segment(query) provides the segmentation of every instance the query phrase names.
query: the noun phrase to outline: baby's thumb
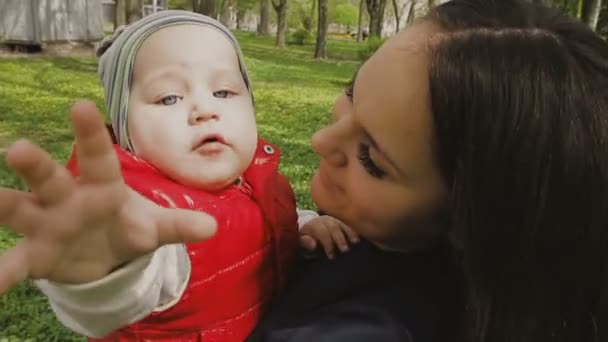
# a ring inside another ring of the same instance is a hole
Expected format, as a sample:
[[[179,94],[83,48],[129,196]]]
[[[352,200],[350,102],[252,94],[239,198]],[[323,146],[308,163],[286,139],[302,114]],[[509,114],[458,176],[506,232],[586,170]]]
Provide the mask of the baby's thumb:
[[[215,235],[217,228],[217,222],[213,217],[207,214],[195,211],[183,209],[168,209],[162,208],[157,217],[158,241],[159,245],[164,245],[168,244],[194,242],[208,239]]]
[[[301,247],[309,251],[313,251],[317,248],[317,243],[315,239],[309,235],[301,235],[300,238],[300,243]]]

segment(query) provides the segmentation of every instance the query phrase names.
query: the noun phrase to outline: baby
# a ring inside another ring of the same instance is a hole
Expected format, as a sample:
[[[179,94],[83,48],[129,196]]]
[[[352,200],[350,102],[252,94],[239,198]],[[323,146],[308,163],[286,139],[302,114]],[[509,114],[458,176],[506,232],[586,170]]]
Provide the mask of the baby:
[[[100,46],[99,73],[103,82],[114,142],[114,153],[102,153],[104,142],[93,144],[97,131],[86,132],[85,118],[74,117],[77,142],[67,167],[77,179],[76,186],[61,177],[61,170],[40,177],[40,186],[20,167],[13,167],[26,179],[48,215],[39,220],[59,231],[58,227],[75,227],[59,239],[58,247],[47,242],[56,242],[49,238],[39,245],[59,251],[43,261],[24,263],[24,268],[49,268],[44,272],[31,272],[27,276],[47,279],[37,281],[61,321],[74,331],[106,341],[162,340],[181,341],[242,341],[253,329],[270,301],[284,286],[287,272],[298,248],[298,220],[293,192],[285,177],[278,172],[279,149],[257,137],[252,95],[246,70],[237,41],[225,27],[208,17],[186,11],[163,11],[147,17],[117,32]],[[321,244],[331,258],[335,244],[343,251],[348,250],[345,234],[354,242],[354,234],[335,219],[300,210],[300,244],[310,250]],[[87,200],[71,203],[69,192],[87,192],[94,173],[101,180],[115,179],[117,184],[104,184],[105,188],[127,185],[135,200],[108,200],[98,188]],[[215,232],[195,233],[201,221],[175,216],[180,209],[209,213],[218,225]],[[29,237],[19,220],[14,219],[10,229],[26,234],[25,243],[3,255],[0,264],[7,260],[18,265],[20,251],[25,250]],[[110,157],[117,157],[120,175],[104,174],[102,164]],[[151,215],[150,201],[171,211]],[[208,240],[155,248],[165,243],[198,240],[211,236]],[[159,229],[140,230],[140,226],[169,227],[166,231]],[[19,164],[15,158],[8,155],[9,164]],[[70,215],[79,219],[66,222]],[[50,215],[56,208],[59,215]]]
[[[256,324],[267,303],[283,286],[287,270],[297,248],[297,220],[294,195],[286,179],[278,173],[279,149],[257,137],[252,95],[246,70],[237,41],[227,29],[212,19],[191,12],[165,11],[147,17],[117,33],[108,41],[101,44],[99,67],[116,143],[115,148],[125,183],[133,190],[163,207],[188,209],[206,212],[216,218],[217,233],[210,240],[185,244],[191,267],[188,283],[177,303],[164,303],[143,320],[115,331],[102,339],[107,341],[126,340],[169,339],[195,340],[199,337],[211,340],[242,340]],[[78,175],[77,160],[75,153],[67,167]],[[62,307],[55,305],[56,312],[61,316]],[[39,286],[45,291],[49,285],[43,282]],[[53,304],[58,302],[50,296]]]

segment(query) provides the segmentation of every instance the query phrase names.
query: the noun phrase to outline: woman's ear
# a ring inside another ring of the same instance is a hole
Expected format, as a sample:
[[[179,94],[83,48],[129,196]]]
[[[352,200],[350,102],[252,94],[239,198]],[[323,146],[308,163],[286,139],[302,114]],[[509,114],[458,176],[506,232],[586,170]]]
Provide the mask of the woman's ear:
[[[106,127],[109,133],[113,144],[117,144],[117,140],[115,135],[111,124],[110,123],[106,123]]]

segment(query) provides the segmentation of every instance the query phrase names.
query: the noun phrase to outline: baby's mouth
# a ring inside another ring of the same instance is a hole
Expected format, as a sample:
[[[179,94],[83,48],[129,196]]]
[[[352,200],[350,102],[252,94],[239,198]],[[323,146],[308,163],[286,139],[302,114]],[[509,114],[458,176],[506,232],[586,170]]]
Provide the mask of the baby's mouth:
[[[228,145],[224,137],[218,134],[211,134],[203,137],[193,146],[193,150],[202,154],[209,154],[218,153]]]

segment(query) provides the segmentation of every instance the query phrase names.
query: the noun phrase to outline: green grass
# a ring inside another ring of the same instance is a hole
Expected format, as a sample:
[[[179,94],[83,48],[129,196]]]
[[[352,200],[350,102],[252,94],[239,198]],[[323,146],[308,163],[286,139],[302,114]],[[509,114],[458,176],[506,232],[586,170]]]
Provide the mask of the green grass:
[[[261,38],[247,32],[238,32],[249,70],[256,101],[257,118],[260,135],[281,147],[283,155],[281,169],[289,177],[296,192],[299,204],[304,207],[312,207],[308,192],[309,181],[318,161],[309,146],[309,139],[313,132],[325,123],[336,95],[343,89],[360,63],[358,59],[358,51],[362,46],[346,41],[329,41],[329,58],[323,62],[311,59],[314,46],[291,46],[287,49],[274,48],[272,37]],[[71,104],[78,99],[92,99],[103,109],[103,94],[96,75],[96,63],[94,59],[80,58],[34,58],[0,59],[0,149],[16,138],[27,138],[41,145],[58,160],[65,161],[69,154],[73,138],[70,126],[68,111]],[[22,283],[0,298],[0,342],[27,341],[81,341],[84,339],[69,332],[56,321],[43,296],[29,283]],[[23,188],[22,183],[7,167],[3,159],[0,163],[0,185],[4,187]],[[0,228],[0,250],[11,247],[18,238],[15,234]]]

